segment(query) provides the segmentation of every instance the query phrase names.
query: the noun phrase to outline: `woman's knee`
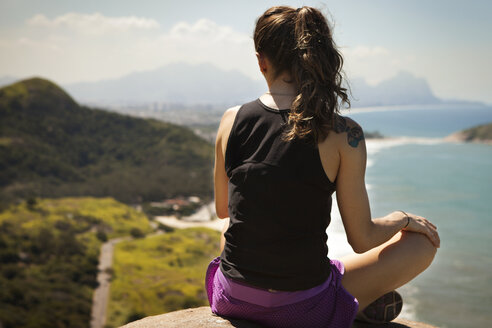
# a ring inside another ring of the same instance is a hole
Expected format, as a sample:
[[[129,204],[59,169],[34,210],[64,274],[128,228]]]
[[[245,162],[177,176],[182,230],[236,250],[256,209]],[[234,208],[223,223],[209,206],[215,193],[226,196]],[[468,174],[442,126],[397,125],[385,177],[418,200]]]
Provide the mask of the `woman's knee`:
[[[402,231],[402,241],[407,240],[409,245],[410,251],[414,256],[417,261],[423,266],[423,269],[427,268],[432,262],[436,254],[437,249],[429,239],[428,237],[423,234],[414,232]]]

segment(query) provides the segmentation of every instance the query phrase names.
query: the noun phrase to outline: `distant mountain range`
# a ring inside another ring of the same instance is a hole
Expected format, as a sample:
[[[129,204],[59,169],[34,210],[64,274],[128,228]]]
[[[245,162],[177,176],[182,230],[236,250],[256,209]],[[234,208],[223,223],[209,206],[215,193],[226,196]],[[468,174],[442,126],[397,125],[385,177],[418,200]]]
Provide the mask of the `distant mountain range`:
[[[66,89],[79,101],[84,103],[107,104],[136,104],[162,102],[184,104],[232,104],[244,102],[256,97],[266,89],[266,82],[256,81],[236,71],[227,71],[221,70],[210,64],[193,65],[181,63],[168,65],[155,70],[131,73],[118,79],[104,80],[97,82],[78,83],[65,85]]]
[[[390,79],[381,82],[373,87],[369,85],[361,78],[351,80],[351,89],[354,99],[352,101],[353,107],[372,106],[403,105],[426,104],[432,104],[441,103],[441,100],[434,96],[430,87],[426,80],[422,78],[418,78],[407,72],[399,72],[397,75]]]
[[[243,103],[257,97],[266,90],[266,82],[252,79],[237,71],[224,71],[210,64],[202,64],[194,65],[183,63],[173,63],[154,70],[132,73],[116,79],[110,79],[93,82],[86,82],[65,84],[64,88],[80,103],[102,106],[119,106],[143,105],[153,103],[166,103],[181,104],[186,106],[207,104],[216,105],[234,105]],[[397,75],[374,86],[368,85],[363,79],[355,78],[350,80],[353,98],[351,107],[427,104],[434,104],[446,102],[471,103],[467,101],[447,101],[436,98],[425,78],[418,78],[407,72],[399,72]],[[0,85],[11,83],[17,79],[11,77],[0,78]]]
[[[0,88],[0,203],[28,197],[97,196],[110,196],[127,203],[158,200],[171,197],[196,195],[206,198],[212,198],[213,145],[197,136],[188,128],[154,120],[137,118],[81,106],[68,94],[54,83],[40,78],[31,78]]]

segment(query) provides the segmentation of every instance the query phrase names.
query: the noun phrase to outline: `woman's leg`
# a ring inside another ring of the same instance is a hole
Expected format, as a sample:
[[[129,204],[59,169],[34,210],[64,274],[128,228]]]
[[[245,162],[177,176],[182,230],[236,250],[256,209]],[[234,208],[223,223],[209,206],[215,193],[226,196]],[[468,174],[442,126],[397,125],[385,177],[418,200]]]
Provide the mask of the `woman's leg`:
[[[432,261],[437,250],[424,234],[402,231],[395,235],[392,239],[381,245],[362,254],[355,254],[344,257],[339,260],[343,262],[345,269],[345,273],[342,279],[342,285],[354,296],[359,300],[359,311],[361,311],[372,302],[381,296],[407,283],[428,267]]]

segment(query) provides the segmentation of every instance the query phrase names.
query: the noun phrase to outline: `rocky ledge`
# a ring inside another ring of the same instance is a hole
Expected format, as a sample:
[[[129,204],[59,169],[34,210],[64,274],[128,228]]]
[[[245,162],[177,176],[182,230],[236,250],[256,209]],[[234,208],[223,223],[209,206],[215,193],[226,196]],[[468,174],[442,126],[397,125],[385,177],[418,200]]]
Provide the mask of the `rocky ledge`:
[[[192,328],[224,328],[228,327],[245,328],[263,328],[260,326],[250,322],[222,317],[212,314],[209,306],[182,310],[144,318],[127,324],[120,328],[179,328],[183,327]],[[381,325],[371,325],[356,322],[352,328],[379,328],[437,328],[434,326],[402,319],[397,319],[389,324]]]

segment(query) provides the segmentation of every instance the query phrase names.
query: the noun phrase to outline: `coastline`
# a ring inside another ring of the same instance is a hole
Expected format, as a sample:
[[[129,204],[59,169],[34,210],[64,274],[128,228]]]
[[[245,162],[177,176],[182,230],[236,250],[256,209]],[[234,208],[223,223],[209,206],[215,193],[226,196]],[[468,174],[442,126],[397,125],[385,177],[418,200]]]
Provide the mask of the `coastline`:
[[[155,216],[154,220],[166,226],[174,228],[181,229],[197,227],[204,227],[221,232],[225,221],[216,217],[215,212],[215,205],[213,201],[211,203],[203,205],[200,209],[193,214],[179,219],[175,216]],[[214,219],[210,220],[212,216]]]
[[[492,140],[488,139],[480,139],[478,138],[468,139],[468,135],[462,131],[446,136],[443,140],[447,142],[460,143],[468,143],[479,144],[492,145]]]

